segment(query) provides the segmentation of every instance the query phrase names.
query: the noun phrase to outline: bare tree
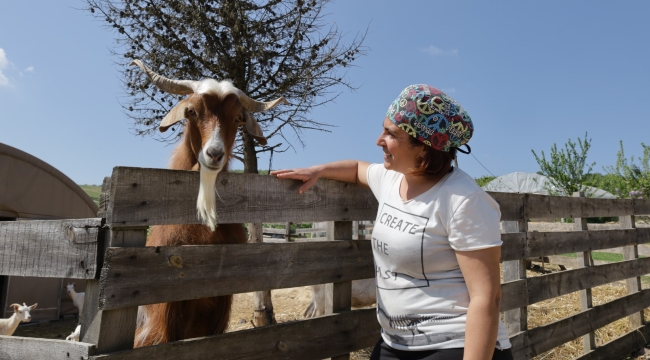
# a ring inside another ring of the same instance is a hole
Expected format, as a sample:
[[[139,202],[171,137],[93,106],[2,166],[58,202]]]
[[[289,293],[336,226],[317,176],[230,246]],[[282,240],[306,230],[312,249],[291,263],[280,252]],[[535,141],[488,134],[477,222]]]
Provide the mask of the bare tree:
[[[283,152],[294,145],[288,138],[287,130],[292,130],[298,143],[303,146],[302,136],[306,130],[328,131],[328,124],[309,118],[310,110],[335,99],[343,88],[356,89],[345,75],[345,71],[359,55],[364,55],[368,50],[362,45],[366,33],[357,36],[348,44],[344,44],[344,37],[335,26],[325,23],[323,10],[330,0],[120,0],[86,0],[90,12],[117,32],[116,45],[111,49],[122,69],[121,74],[127,96],[122,105],[134,122],[134,130],[137,135],[152,136],[164,141],[176,141],[182,133],[182,127],[173,127],[172,132],[162,135],[156,131],[158,124],[178,99],[155,88],[141,72],[128,66],[132,59],[141,59],[157,72],[169,78],[198,80],[204,78],[229,79],[237,87],[253,98],[261,100],[284,96],[291,104],[258,115],[258,120],[269,140],[269,146],[261,146],[242,127],[234,154],[244,165],[244,172],[258,173],[257,153],[270,151]]]

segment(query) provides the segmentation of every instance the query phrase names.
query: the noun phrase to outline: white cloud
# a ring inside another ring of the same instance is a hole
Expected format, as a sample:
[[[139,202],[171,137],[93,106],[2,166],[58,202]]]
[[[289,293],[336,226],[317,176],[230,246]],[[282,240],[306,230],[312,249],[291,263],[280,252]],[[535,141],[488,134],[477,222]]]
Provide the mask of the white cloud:
[[[457,56],[458,54],[458,50],[456,49],[444,50],[432,45],[428,46],[430,47],[420,49],[420,50],[429,54],[434,57],[439,56]]]
[[[455,87],[450,87],[452,88],[441,89],[443,92],[448,93],[455,93],[456,91]]]
[[[0,48],[0,86],[5,86],[9,85],[9,81],[7,77],[3,74],[3,70],[9,65],[9,62],[6,56],[4,49]]]
[[[32,66],[27,67],[24,71],[27,72],[33,73],[34,71],[34,67]]]

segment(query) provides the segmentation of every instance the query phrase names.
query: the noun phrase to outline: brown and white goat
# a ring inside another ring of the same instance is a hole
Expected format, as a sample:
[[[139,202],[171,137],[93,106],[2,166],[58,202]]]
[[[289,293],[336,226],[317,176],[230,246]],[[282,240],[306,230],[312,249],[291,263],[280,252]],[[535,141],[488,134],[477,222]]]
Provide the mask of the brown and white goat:
[[[282,97],[270,102],[261,102],[251,99],[229,82],[210,79],[199,81],[167,79],[155,73],[137,59],[131,63],[140,67],[156,87],[171,94],[185,94],[190,95],[178,103],[159,124],[161,133],[186,118],[183,138],[173,153],[170,163],[171,169],[200,171],[200,186],[197,204],[198,216],[205,225],[174,225],[154,226],[147,240],[147,246],[201,245],[210,244],[243,243],[247,241],[245,230],[242,224],[217,224],[216,211],[215,182],[220,171],[227,171],[239,126],[244,124],[247,130],[260,144],[265,145],[266,141],[261,129],[251,112],[268,110],[287,101]],[[134,347],[141,347],[173,341],[222,333],[227,329],[233,296],[220,296],[208,298],[150,305],[140,307]]]

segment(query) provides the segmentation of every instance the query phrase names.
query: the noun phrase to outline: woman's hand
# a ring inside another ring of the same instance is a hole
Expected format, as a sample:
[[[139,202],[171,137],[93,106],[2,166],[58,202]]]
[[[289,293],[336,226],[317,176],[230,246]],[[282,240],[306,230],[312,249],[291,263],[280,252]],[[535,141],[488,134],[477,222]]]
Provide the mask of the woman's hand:
[[[317,181],[321,177],[320,172],[316,165],[308,168],[301,168],[286,170],[279,170],[271,171],[270,175],[282,178],[300,180],[304,183],[298,190],[298,193],[301,194],[305,191],[312,187]]]
[[[270,175],[282,178],[300,180],[304,183],[298,190],[299,195],[313,186],[319,178],[323,178],[345,182],[354,183],[367,187],[368,185],[366,173],[369,165],[366,161],[344,160],[312,166],[308,168],[300,168],[288,170],[281,170],[271,171]]]

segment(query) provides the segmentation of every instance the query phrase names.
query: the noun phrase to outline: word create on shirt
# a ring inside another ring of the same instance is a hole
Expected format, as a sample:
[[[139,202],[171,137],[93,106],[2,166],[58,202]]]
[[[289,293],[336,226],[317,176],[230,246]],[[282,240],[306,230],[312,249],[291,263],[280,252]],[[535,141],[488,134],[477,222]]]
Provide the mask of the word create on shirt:
[[[380,217],[379,222],[384,225],[388,226],[389,228],[396,229],[402,232],[407,232],[411,234],[415,234],[419,227],[419,225],[400,219],[394,216],[390,215],[384,212]]]

